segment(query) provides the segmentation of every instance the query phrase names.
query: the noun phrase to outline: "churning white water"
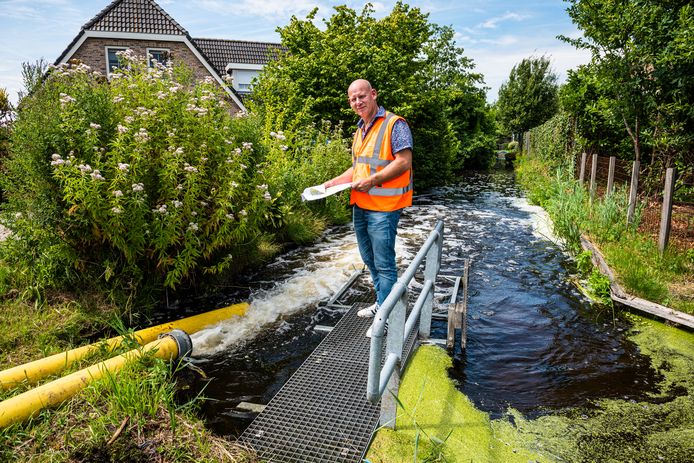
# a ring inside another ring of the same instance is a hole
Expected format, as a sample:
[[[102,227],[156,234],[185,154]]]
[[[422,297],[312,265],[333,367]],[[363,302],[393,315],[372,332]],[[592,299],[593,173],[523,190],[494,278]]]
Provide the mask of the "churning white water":
[[[547,212],[542,207],[535,205],[531,205],[526,198],[523,197],[519,198],[512,198],[512,205],[521,211],[527,212],[529,215],[529,222],[536,237],[548,240],[563,247],[564,241],[553,233],[553,224],[551,219]]]
[[[355,271],[363,267],[352,227],[346,231],[338,233],[326,232],[317,243],[311,247],[311,252],[307,253],[302,248],[279,257],[270,266],[279,268],[286,267],[294,267],[293,273],[287,278],[279,282],[270,289],[259,290],[251,294],[246,315],[229,319],[195,333],[191,337],[194,347],[193,356],[198,357],[206,357],[253,338],[266,326],[334,295],[348,280]],[[396,251],[399,265],[412,258],[403,241],[418,237],[420,230],[414,229],[396,239]]]

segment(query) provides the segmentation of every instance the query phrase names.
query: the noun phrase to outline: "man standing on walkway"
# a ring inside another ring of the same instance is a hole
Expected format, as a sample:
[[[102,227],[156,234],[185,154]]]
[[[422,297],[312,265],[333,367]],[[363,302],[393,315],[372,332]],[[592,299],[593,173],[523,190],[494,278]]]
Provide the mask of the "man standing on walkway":
[[[353,222],[360,253],[371,274],[377,297],[376,303],[358,312],[359,317],[373,317],[397,280],[397,270],[395,256],[395,241],[399,219],[402,209],[412,204],[413,177],[412,172],[412,136],[409,127],[403,118],[387,111],[377,104],[377,92],[367,80],[361,79],[353,81],[347,91],[350,106],[360,118],[352,143],[352,166],[342,174],[324,183],[325,187],[352,182],[350,204],[354,205],[353,212]]]

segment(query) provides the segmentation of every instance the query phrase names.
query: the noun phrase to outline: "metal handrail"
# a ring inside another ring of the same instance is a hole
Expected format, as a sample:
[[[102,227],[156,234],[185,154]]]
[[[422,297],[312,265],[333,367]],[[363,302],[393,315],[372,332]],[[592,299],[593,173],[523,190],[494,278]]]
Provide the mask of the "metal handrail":
[[[438,222],[420,250],[402,275],[393,286],[388,296],[377,312],[372,328],[367,386],[367,400],[376,404],[381,398],[401,361],[404,342],[415,328],[417,318],[419,318],[419,333],[421,338],[429,338],[435,281],[440,267],[444,225],[442,220]],[[406,322],[405,319],[407,300],[407,286],[426,257],[426,265],[424,274],[425,280],[422,290]],[[388,321],[388,330],[385,361],[381,367],[381,359],[386,321]],[[387,420],[394,422],[394,415]]]

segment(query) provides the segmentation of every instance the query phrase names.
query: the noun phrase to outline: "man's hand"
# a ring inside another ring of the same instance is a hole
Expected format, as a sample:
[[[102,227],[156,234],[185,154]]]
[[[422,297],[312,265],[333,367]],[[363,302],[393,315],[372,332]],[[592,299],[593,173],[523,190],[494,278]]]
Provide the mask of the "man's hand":
[[[353,168],[349,167],[346,171],[337,177],[334,178],[323,183],[324,188],[328,188],[337,185],[348,183],[351,183],[353,174]]]
[[[357,181],[353,183],[352,188],[353,189],[360,192],[367,192],[376,185],[375,184],[375,183],[371,177]]]

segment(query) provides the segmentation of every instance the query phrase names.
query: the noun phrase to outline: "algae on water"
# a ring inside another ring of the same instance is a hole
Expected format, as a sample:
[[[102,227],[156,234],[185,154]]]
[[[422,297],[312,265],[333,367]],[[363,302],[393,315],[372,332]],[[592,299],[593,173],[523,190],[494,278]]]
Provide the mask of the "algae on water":
[[[531,420],[525,419],[520,412],[510,409],[506,418],[491,421],[487,413],[478,410],[466,396],[459,392],[446,372],[453,363],[445,351],[437,347],[427,346],[418,349],[404,373],[399,395],[403,408],[398,408],[397,431],[379,429],[367,455],[367,460],[373,463],[389,463],[418,461],[475,462],[645,462],[689,463],[694,451],[694,334],[638,315],[627,314],[634,327],[628,335],[651,360],[653,368],[661,374],[660,392],[652,395],[651,400],[640,402],[625,400],[602,400],[584,408],[577,408]]]

